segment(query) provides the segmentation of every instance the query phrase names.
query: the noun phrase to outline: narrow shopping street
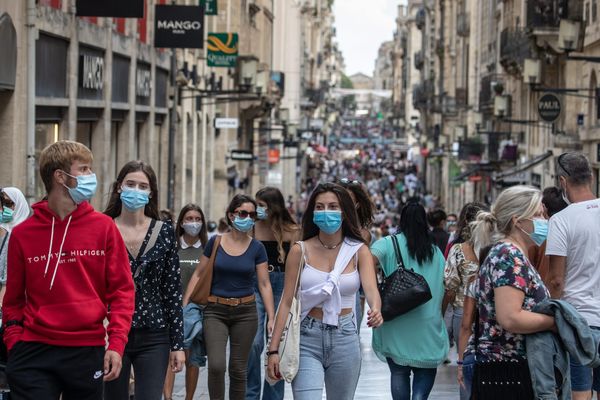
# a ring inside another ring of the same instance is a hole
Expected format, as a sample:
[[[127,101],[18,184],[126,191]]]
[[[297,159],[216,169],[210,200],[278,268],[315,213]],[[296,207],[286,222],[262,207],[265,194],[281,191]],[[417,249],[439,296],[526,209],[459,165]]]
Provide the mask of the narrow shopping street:
[[[361,332],[361,346],[363,354],[363,360],[360,378],[355,397],[356,400],[378,400],[391,399],[389,387],[389,371],[386,365],[376,357],[371,348],[371,329],[367,327],[365,322],[363,321]],[[434,388],[429,398],[431,400],[435,400],[458,399],[458,386],[456,382],[456,365],[454,362],[439,367]],[[206,368],[202,368],[200,378],[199,385],[194,399],[203,400],[208,399],[207,376]],[[175,389],[173,399],[177,400],[185,398],[184,378],[184,371],[176,377]],[[290,385],[287,385],[285,400],[289,400],[293,399]],[[454,352],[451,357],[453,361],[457,358]]]

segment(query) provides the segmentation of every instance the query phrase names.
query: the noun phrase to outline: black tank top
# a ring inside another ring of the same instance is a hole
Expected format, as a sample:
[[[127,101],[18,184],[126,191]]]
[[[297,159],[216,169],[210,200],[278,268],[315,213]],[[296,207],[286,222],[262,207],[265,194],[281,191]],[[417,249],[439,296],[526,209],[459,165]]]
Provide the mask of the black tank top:
[[[279,256],[278,245],[277,241],[261,241],[263,244],[267,252],[269,268],[269,272],[285,272],[285,261],[289,252],[290,248],[290,242],[283,242],[282,245],[285,255],[283,262],[279,262]]]

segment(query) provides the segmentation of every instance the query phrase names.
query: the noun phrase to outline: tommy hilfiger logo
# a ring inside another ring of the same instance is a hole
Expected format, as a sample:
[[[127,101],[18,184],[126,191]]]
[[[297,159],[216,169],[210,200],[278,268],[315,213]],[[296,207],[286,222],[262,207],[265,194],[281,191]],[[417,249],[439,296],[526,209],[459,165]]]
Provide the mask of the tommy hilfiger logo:
[[[48,254],[45,254],[37,256],[27,257],[28,263],[36,263],[42,261],[47,261],[47,259],[59,258],[64,259],[84,256],[101,257],[105,256],[105,250],[89,250],[79,250],[63,251],[61,255],[57,252],[51,253],[48,258]]]

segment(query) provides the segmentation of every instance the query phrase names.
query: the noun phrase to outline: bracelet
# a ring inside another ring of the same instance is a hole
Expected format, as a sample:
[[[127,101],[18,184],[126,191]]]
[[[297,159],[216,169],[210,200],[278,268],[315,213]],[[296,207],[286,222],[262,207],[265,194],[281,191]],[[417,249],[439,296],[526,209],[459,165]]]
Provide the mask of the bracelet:
[[[266,352],[266,356],[268,357],[272,355],[276,355],[280,354],[278,352],[278,350],[274,350],[272,351],[268,351]]]
[[[463,361],[459,360],[458,359],[456,363],[458,363],[456,364],[462,366],[463,365]]]

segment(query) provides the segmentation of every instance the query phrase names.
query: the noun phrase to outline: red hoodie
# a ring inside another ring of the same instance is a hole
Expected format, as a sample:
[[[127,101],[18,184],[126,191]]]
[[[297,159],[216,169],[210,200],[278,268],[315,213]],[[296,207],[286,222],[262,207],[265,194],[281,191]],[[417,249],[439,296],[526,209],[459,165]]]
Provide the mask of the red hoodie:
[[[135,293],[128,256],[121,235],[111,218],[95,211],[88,202],[81,203],[74,212],[62,220],[49,208],[46,200],[33,205],[34,215],[12,230],[8,251],[7,289],[3,304],[3,323],[22,320],[23,326],[10,325],[4,334],[4,340],[9,350],[19,341],[28,341],[68,347],[89,346],[105,346],[108,331],[108,350],[113,350],[122,355],[131,325],[135,301]],[[103,322],[106,317],[109,322],[106,333]]]

